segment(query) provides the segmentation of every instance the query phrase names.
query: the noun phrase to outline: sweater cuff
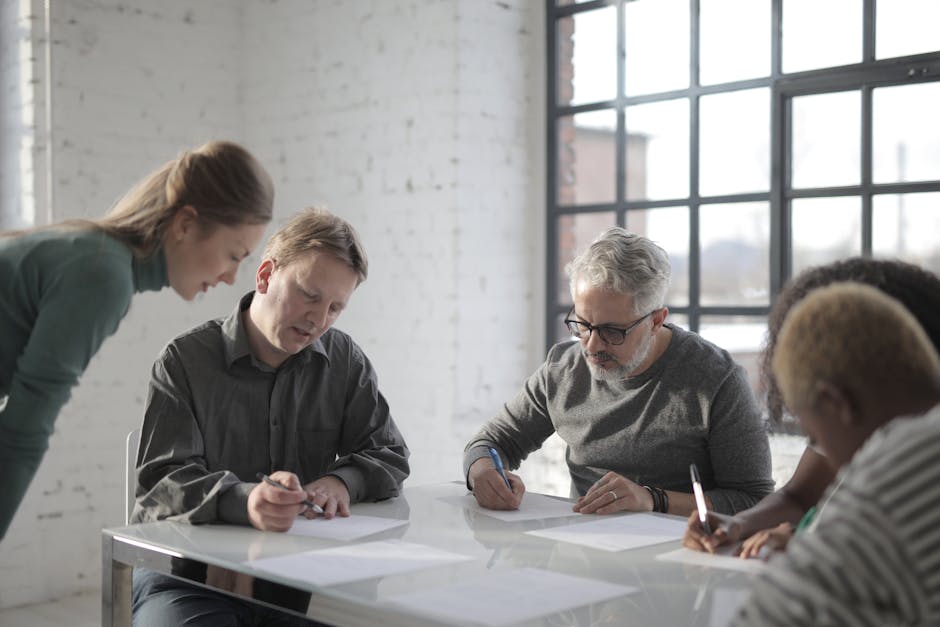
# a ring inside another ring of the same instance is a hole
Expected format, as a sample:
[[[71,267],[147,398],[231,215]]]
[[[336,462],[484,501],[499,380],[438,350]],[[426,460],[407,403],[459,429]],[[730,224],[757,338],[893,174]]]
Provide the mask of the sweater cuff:
[[[220,494],[218,498],[218,516],[220,520],[227,523],[243,525],[250,525],[247,509],[247,502],[249,494],[257,484],[255,483],[239,483],[233,485]]]
[[[463,463],[463,471],[466,487],[468,491],[472,491],[472,488],[469,483],[469,470],[471,465],[479,459],[489,457],[488,447],[484,446],[475,446],[465,451]]]

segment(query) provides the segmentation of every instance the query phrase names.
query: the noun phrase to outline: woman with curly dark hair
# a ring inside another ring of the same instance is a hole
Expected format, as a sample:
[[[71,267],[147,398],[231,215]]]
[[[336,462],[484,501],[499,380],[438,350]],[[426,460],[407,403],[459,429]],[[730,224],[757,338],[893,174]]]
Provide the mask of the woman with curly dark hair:
[[[918,266],[901,261],[856,257],[808,269],[789,282],[780,293],[769,316],[767,334],[761,357],[760,376],[771,424],[780,425],[784,420],[785,408],[779,388],[771,369],[779,332],[789,311],[813,290],[833,283],[851,281],[870,285],[900,301],[916,318],[935,347],[940,351],[940,277]],[[773,550],[782,550],[795,530],[809,521],[819,500],[835,476],[836,468],[821,454],[811,447],[807,447],[789,481],[780,489],[763,499],[756,505],[733,516],[709,513],[714,531],[710,536],[705,534],[696,516],[691,517],[683,543],[688,548],[713,552],[722,545],[743,541],[740,550],[741,557],[768,556]]]

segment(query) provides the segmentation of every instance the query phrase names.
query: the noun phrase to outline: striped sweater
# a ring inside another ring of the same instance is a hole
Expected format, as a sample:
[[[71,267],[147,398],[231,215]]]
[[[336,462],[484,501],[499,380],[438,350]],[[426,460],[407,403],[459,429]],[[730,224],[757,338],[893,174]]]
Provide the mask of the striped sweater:
[[[940,625],[940,462],[940,404],[923,417],[895,419],[875,433],[842,470],[819,513],[813,528],[792,540],[785,554],[774,559],[764,575],[755,581],[752,598],[743,606],[734,625]]]

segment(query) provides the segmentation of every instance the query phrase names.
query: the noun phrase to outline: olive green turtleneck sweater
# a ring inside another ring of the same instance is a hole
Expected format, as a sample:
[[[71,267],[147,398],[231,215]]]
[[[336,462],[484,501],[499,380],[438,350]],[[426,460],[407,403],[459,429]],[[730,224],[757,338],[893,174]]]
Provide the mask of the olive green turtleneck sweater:
[[[0,494],[0,536],[1,540],[47,448],[56,417],[92,357],[107,337],[114,334],[127,311],[134,293],[161,289],[168,285],[166,262],[162,249],[147,260],[137,260],[127,246],[98,231],[48,229],[16,237],[0,238],[0,398],[7,396],[6,406],[0,413],[0,475],[4,484]]]

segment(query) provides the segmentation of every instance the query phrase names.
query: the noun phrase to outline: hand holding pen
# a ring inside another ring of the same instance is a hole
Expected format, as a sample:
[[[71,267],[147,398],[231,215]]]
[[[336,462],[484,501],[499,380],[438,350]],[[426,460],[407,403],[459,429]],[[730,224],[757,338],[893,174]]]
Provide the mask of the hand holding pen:
[[[683,546],[694,550],[714,553],[723,545],[737,540],[740,534],[740,525],[735,517],[719,514],[712,511],[708,511],[700,476],[696,466],[693,462],[690,466],[690,474],[696,506],[696,510],[689,516],[688,525],[683,540]]]
[[[507,473],[499,454],[493,447],[487,447],[487,456],[479,459],[471,465],[468,474],[468,482],[478,503],[483,507],[490,509],[503,510],[512,510],[517,509],[521,503],[525,489],[523,482],[518,476]]]
[[[281,489],[290,491],[290,488],[274,480],[263,473],[259,472],[256,476],[258,479],[263,481],[270,485]],[[318,505],[309,499],[305,498],[300,502],[316,513],[323,514],[324,510]]]
[[[316,505],[310,501],[297,476],[292,473],[278,470],[269,477],[262,474],[258,479],[262,482],[253,487],[248,495],[247,510],[249,522],[258,529],[276,531],[288,531],[300,513],[309,507],[308,503]]]

